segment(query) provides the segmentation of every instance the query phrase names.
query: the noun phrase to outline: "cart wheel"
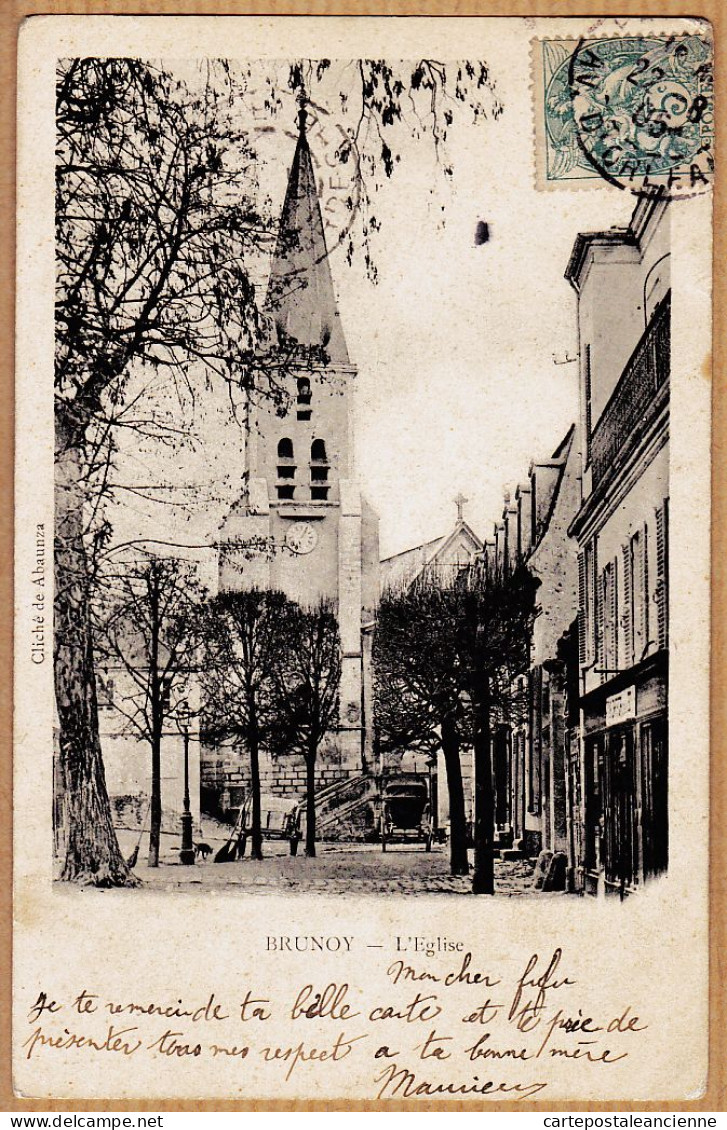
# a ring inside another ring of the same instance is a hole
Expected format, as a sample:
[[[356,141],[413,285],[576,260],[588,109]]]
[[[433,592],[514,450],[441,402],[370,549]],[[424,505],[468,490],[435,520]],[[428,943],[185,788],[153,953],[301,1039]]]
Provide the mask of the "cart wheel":
[[[432,851],[432,838],[431,834],[427,836],[425,843],[425,851],[429,853]]]

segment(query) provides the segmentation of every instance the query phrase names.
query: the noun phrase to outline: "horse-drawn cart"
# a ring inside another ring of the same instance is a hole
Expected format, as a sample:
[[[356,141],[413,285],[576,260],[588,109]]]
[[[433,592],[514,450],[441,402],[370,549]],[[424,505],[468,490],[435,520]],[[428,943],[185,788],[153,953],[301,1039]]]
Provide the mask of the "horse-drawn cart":
[[[389,844],[400,843],[423,843],[427,852],[431,852],[434,833],[432,815],[430,776],[421,773],[401,771],[381,775],[378,802],[379,811],[378,820],[382,849],[385,853]]]

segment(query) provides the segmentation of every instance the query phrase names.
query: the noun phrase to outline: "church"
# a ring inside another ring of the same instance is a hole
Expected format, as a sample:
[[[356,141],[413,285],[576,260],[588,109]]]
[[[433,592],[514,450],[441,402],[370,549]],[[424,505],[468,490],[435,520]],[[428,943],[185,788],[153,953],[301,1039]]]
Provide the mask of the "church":
[[[361,628],[373,619],[379,595],[379,555],[378,518],[361,494],[354,471],[353,390],[357,370],[350,358],[337,305],[306,122],[305,106],[300,106],[297,142],[290,172],[268,284],[265,313],[272,326],[273,347],[300,360],[286,366],[282,403],[252,395],[249,410],[245,487],[221,526],[219,537],[219,592],[274,588],[306,607],[326,598],[337,608],[342,652],[339,725],[319,753],[319,788],[326,788],[372,768],[373,728],[369,640]],[[247,780],[243,757],[231,750],[202,751],[202,802],[221,796],[221,807],[234,807]],[[305,779],[303,759],[292,754],[261,764],[262,792],[302,797]]]

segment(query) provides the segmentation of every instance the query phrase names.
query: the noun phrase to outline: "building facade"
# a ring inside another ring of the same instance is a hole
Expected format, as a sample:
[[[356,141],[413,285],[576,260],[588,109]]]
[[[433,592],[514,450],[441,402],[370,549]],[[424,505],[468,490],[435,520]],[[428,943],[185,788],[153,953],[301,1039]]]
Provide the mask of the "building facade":
[[[570,875],[574,871],[569,844],[570,828],[575,823],[566,770],[572,748],[578,751],[577,662],[574,646],[578,605],[577,547],[567,530],[580,504],[580,452],[574,424],[548,459],[531,463],[526,480],[505,494],[501,518],[494,524],[492,537],[485,542],[484,559],[488,574],[503,578],[524,565],[539,583],[536,596],[536,612],[523,668],[513,676],[492,721],[492,762],[496,841],[501,851],[512,857],[534,857],[545,851],[571,861]]]
[[[543,850],[568,854],[569,825],[572,818],[571,800],[567,784],[567,766],[574,736],[577,751],[577,710],[574,726],[573,643],[578,604],[576,545],[567,533],[580,500],[580,457],[575,426],[571,428],[548,460],[531,463],[527,482],[516,490],[519,554],[540,585],[537,594],[537,613],[533,626],[528,670],[517,678],[513,696],[516,704],[511,725],[511,818],[515,845],[532,857]]]
[[[245,488],[220,529],[219,590],[277,589],[303,606],[314,607],[322,598],[332,603],[338,615],[342,654],[339,728],[329,735],[320,752],[319,781],[322,788],[358,774],[371,764],[372,720],[369,708],[370,656],[361,628],[373,619],[379,592],[378,518],[362,496],[355,477],[353,442],[353,387],[357,371],[349,356],[336,300],[306,126],[305,108],[300,109],[298,134],[270,274],[265,311],[271,327],[271,350],[286,362],[279,378],[280,397],[251,397]],[[202,784],[207,798],[222,794],[233,806],[248,780],[241,751],[206,750]],[[263,791],[300,797],[305,790],[305,767],[299,755],[263,759],[261,770]]]
[[[579,881],[587,892],[625,894],[668,868],[668,523],[669,515],[670,241],[668,204],[657,197],[639,200],[628,228],[578,235],[565,275],[578,295],[582,448],[581,459],[582,501],[568,531],[578,544],[579,605],[578,644],[581,745],[580,765],[571,767],[572,788],[582,796]]]

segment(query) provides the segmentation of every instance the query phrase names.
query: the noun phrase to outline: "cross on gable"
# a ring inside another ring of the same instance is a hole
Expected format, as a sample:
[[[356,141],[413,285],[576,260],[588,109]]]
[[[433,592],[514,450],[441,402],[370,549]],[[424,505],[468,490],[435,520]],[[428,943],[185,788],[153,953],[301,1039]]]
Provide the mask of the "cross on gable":
[[[454,501],[457,507],[457,515],[458,521],[463,521],[463,507],[469,500],[461,492],[455,497]]]

